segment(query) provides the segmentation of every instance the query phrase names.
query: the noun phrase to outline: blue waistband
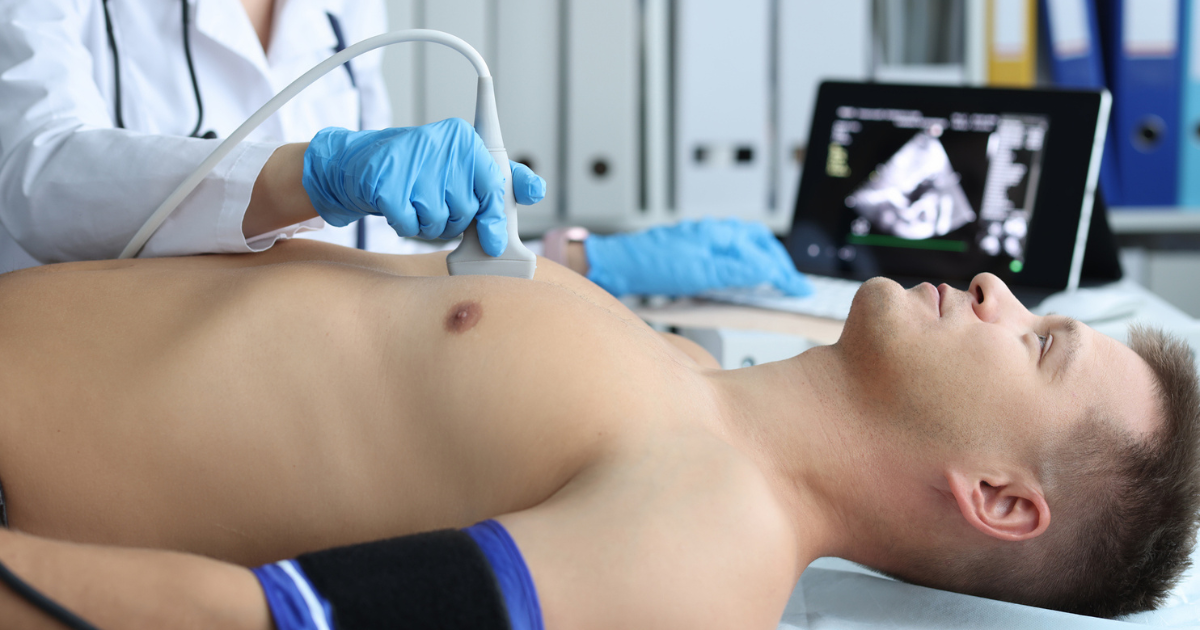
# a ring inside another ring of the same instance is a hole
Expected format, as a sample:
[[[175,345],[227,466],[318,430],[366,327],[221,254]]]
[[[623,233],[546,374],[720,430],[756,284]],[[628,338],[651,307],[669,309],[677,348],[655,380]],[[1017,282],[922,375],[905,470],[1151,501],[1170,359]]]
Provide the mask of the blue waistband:
[[[275,627],[279,630],[329,630],[334,627],[332,615],[332,607],[328,601],[315,591],[303,570],[294,560],[285,560],[251,569],[262,587]]]
[[[503,596],[509,616],[512,630],[544,630],[542,615],[536,589],[531,575],[518,547],[505,528],[497,521],[488,519],[463,530],[476,542],[490,563]]]

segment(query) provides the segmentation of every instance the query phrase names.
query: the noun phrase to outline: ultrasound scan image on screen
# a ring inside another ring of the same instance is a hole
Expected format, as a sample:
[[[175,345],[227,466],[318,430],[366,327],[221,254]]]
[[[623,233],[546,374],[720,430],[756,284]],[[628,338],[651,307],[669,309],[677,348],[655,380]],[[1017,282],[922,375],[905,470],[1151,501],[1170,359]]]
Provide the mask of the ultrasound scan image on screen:
[[[1025,262],[1026,240],[1033,214],[1045,140],[1050,124],[1046,115],[997,112],[930,112],[917,110],[840,106],[830,130],[822,180],[811,203],[821,204],[824,225],[816,226],[836,253],[830,263],[863,278],[878,273],[879,268],[907,271],[911,276],[936,275],[956,266],[1020,272]],[[808,249],[813,256],[827,248],[814,246]]]

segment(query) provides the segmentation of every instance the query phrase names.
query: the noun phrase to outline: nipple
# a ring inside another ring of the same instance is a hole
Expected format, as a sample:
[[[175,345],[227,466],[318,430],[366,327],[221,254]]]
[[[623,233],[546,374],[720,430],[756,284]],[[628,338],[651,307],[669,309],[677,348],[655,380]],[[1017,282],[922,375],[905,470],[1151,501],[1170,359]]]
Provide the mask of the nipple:
[[[450,309],[445,322],[445,327],[448,332],[461,333],[471,329],[479,320],[482,314],[482,309],[478,302],[472,301],[464,301],[455,305]]]

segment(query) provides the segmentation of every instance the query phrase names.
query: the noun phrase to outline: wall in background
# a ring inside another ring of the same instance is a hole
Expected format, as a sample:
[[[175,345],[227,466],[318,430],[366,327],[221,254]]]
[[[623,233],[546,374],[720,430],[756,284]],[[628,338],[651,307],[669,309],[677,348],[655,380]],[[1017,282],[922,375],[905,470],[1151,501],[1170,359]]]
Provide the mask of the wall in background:
[[[521,232],[534,236],[555,225],[578,224],[601,232],[631,229],[697,216],[734,216],[765,222],[782,235],[789,229],[817,83],[826,78],[863,80],[870,70],[871,0],[755,0],[745,3],[704,0],[387,0],[390,28],[436,28],[460,36],[483,54],[494,74],[501,124],[510,157],[530,164],[549,184],[547,200],[521,213]],[[455,53],[428,43],[391,47],[385,54],[384,69],[397,126],[422,124],[454,116],[472,120],[476,79],[469,65]]]

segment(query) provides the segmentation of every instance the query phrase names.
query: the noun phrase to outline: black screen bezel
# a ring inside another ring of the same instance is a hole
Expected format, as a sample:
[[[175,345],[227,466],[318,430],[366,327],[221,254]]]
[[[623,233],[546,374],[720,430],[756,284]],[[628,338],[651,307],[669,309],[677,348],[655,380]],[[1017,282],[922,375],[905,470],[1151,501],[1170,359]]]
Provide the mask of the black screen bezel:
[[[805,253],[816,240],[826,239],[821,248],[840,247],[842,234],[813,235],[812,227],[831,224],[830,210],[812,207],[820,186],[827,178],[824,169],[828,155],[828,142],[814,140],[830,138],[838,106],[902,109],[1034,114],[1047,116],[1051,122],[1043,153],[1041,177],[1036,191],[1035,209],[1026,241],[1025,265],[1022,271],[971,268],[947,269],[932,278],[895,277],[883,268],[869,275],[883,275],[899,280],[945,280],[961,285],[981,271],[993,271],[1010,285],[1057,289],[1067,288],[1084,202],[1090,194],[1088,177],[1094,151],[1102,150],[1102,142],[1097,142],[1097,126],[1104,94],[1100,91],[1009,89],[867,83],[823,82],[819,87],[793,218],[793,228],[785,244],[796,266],[802,272],[864,280],[863,274],[831,262],[828,257],[815,260]]]

